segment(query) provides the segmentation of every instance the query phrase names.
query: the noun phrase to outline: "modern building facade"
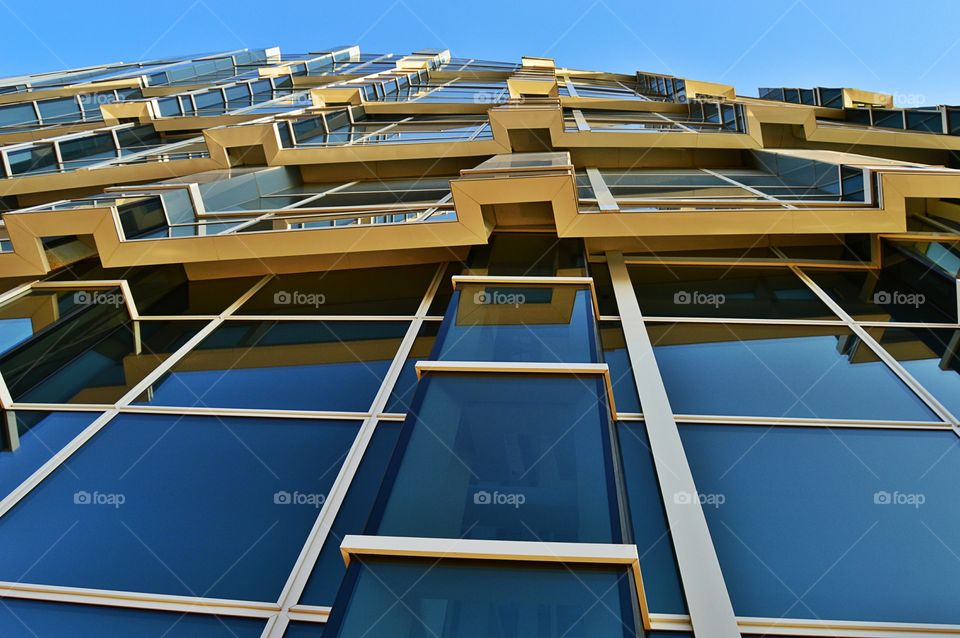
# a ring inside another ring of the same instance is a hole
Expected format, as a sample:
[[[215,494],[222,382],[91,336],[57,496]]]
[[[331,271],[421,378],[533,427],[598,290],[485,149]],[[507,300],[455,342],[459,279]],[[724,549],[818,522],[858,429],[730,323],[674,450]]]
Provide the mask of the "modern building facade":
[[[848,88],[765,88],[751,98],[726,85],[644,72],[629,75],[566,68],[545,57],[502,62],[453,57],[446,49],[379,55],[345,45],[302,55],[266,48],[69,70],[0,80],[0,405],[0,636],[119,636],[273,638],[538,638],[798,636],[943,636],[960,634],[960,301],[960,108],[895,108],[890,95]]]

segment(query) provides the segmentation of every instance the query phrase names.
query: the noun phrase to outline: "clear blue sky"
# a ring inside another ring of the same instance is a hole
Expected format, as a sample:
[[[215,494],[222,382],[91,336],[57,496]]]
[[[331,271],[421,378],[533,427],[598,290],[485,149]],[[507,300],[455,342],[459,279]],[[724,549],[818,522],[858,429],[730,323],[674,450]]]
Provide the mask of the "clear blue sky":
[[[110,0],[81,3],[58,0],[0,0],[0,76],[122,60],[132,61],[173,54],[276,45],[289,52],[304,52],[338,44],[359,44],[364,51],[404,53],[417,48],[448,47],[454,55],[516,61],[523,54],[553,56],[561,66],[622,72],[644,70],[733,84],[742,95],[756,95],[757,86],[848,86],[894,93],[900,106],[960,102],[960,0],[873,0],[867,3],[839,0],[579,0],[575,1],[509,0],[387,0],[321,1],[165,0],[150,3]]]

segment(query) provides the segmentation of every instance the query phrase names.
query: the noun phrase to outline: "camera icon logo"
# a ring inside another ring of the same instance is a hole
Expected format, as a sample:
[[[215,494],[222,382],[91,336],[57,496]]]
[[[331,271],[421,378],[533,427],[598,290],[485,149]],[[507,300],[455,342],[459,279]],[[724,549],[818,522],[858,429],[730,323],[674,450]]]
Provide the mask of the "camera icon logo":
[[[275,305],[288,305],[292,303],[292,296],[289,292],[285,291],[279,291],[274,294],[273,300]]]
[[[884,505],[891,504],[892,500],[892,496],[890,492],[885,491],[881,490],[874,494],[874,503],[880,505]]]
[[[480,291],[474,294],[474,303],[477,305],[486,305],[491,303],[491,299],[486,291]]]
[[[890,293],[885,291],[880,291],[875,293],[873,299],[874,303],[880,305],[890,304],[892,300],[892,297]]]
[[[274,499],[274,504],[281,505],[287,505],[292,503],[292,496],[290,492],[284,491],[279,491],[274,494],[273,501]]]
[[[688,305],[692,303],[692,296],[689,292],[685,291],[679,291],[674,294],[674,303],[680,305]]]
[[[492,496],[490,492],[482,490],[475,493],[473,498],[474,504],[480,505],[484,505],[491,504],[492,500]]]
[[[90,293],[86,291],[76,291],[73,296],[74,303],[81,305],[86,305],[92,303],[92,297]]]
[[[91,504],[92,500],[91,493],[82,490],[77,492],[73,496],[73,500],[74,504],[83,505]]]
[[[675,504],[684,505],[690,505],[693,501],[693,496],[690,492],[682,491],[674,494],[673,499]]]

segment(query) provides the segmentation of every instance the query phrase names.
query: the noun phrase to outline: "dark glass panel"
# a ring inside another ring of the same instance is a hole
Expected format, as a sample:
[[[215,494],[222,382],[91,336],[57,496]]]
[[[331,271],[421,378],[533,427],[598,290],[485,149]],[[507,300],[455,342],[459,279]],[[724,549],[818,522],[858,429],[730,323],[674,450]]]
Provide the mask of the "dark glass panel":
[[[405,322],[229,321],[218,328],[182,359],[146,393],[137,402],[159,405],[241,408],[269,408],[295,410],[368,411],[409,325]]]
[[[658,365],[674,412],[681,414],[740,415],[834,419],[934,420],[934,414],[884,364],[874,361],[862,361],[859,353],[868,348],[846,328],[838,326],[768,326],[724,324],[687,324],[648,324]]]
[[[496,276],[584,276],[584,263],[581,240],[561,238],[551,235],[527,233],[499,233],[491,236],[489,244],[474,247],[470,254],[469,265],[472,274],[480,274]]]
[[[957,295],[955,283],[912,260],[902,260],[897,263],[888,263],[882,270],[828,271],[807,268],[806,273],[853,318],[862,321],[883,321],[939,323],[955,323],[957,319]]]
[[[642,312],[647,316],[674,316],[777,319],[838,319],[835,315],[800,278],[787,268],[766,268],[715,266],[676,266],[645,265],[628,267]]]
[[[35,337],[13,348],[0,358],[0,369],[15,402],[112,404],[122,397],[172,353],[176,351],[204,325],[199,322],[141,322],[137,325],[127,319],[126,308],[116,305],[116,292],[95,291],[90,293],[88,305]]]
[[[45,584],[247,600],[276,601],[357,432],[360,422],[124,414],[117,416],[0,520],[0,542],[18,551],[0,553],[0,578]]]
[[[437,270],[437,264],[318,272],[275,276],[240,309],[239,314],[274,315],[410,315],[415,314]]]

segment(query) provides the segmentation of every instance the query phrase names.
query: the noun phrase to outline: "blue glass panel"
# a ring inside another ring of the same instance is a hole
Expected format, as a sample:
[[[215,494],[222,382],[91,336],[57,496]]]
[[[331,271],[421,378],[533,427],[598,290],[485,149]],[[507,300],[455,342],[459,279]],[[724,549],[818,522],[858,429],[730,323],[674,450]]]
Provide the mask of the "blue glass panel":
[[[180,361],[137,401],[158,405],[246,408],[275,408],[297,410],[367,411],[408,327],[407,322],[230,321],[216,330]]]
[[[597,638],[634,637],[638,629],[632,602],[632,579],[624,566],[601,566],[423,559],[391,559],[366,557],[362,563],[354,562],[348,579],[353,587],[348,600],[339,600],[325,634],[342,638],[415,638],[423,636],[442,636],[446,638],[482,638],[523,636],[528,638],[585,637]]]
[[[593,325],[593,307],[589,291],[568,285],[547,287],[466,284],[455,292],[441,334],[437,358],[441,360],[470,361],[586,362],[597,361]]]
[[[920,623],[959,623],[960,617],[954,586],[960,577],[960,510],[956,506],[960,493],[960,447],[954,432],[839,428],[774,428],[743,426],[680,425],[680,433],[701,498],[723,495],[704,508],[736,614],[750,616]]]
[[[0,435],[0,500],[7,495],[74,438],[100,414],[98,413],[76,412],[37,412],[20,410],[13,413],[6,413],[4,418],[12,419],[15,423],[17,433],[15,441],[11,442],[9,436]],[[13,424],[4,424],[8,427]]]
[[[0,353],[6,352],[11,348],[21,342],[29,338],[33,333],[32,324],[29,317],[0,318]]]
[[[380,421],[377,425],[374,433],[339,511],[301,598],[301,603],[323,606],[332,606],[346,569],[340,550],[340,543],[345,535],[363,533],[399,435],[401,423]]]
[[[170,612],[141,610],[7,598],[0,600],[0,634],[7,638],[94,638],[127,636],[141,638],[260,638],[265,625],[265,620]]]
[[[649,611],[655,613],[688,614],[675,554],[648,439],[645,424],[638,422],[621,422],[618,427],[618,438],[633,531],[633,540],[637,546]]]
[[[0,544],[19,550],[0,554],[0,580],[248,600],[276,601],[358,429],[358,422],[123,414],[112,421],[0,520]]]
[[[681,414],[750,415],[782,417],[935,421],[934,414],[882,362],[858,359],[858,352],[867,347],[844,327],[808,326],[758,326],[727,324],[685,324],[648,324],[657,362],[674,412]]]
[[[430,359],[440,326],[439,322],[429,321],[423,323],[407,359],[402,366],[400,374],[395,384],[390,397],[385,407],[385,412],[400,413],[408,412],[413,401],[414,395],[418,382],[415,366],[417,361]]]
[[[326,625],[322,623],[304,622],[298,622],[294,621],[289,623],[284,633],[284,638],[322,638]]]
[[[29,340],[21,343],[0,357],[0,369],[16,402],[112,404],[123,396],[173,352],[178,349],[202,327],[203,323],[188,321],[160,322],[141,322],[137,330],[127,318],[127,312],[118,291],[79,292],[84,301],[70,314]]]
[[[598,377],[520,375],[429,375],[424,378],[391,465],[370,529],[381,535],[545,541],[616,542],[621,532],[611,465],[609,412],[605,404],[605,383]]]
[[[615,408],[619,412],[626,412],[637,413],[642,411],[636,385],[625,342],[625,337],[619,322],[608,321],[602,323],[600,327],[601,346],[603,350],[603,360],[609,366],[614,395]]]
[[[898,360],[900,364],[947,408],[956,416],[960,416],[960,331],[946,330],[887,328],[880,338],[881,345]]]

